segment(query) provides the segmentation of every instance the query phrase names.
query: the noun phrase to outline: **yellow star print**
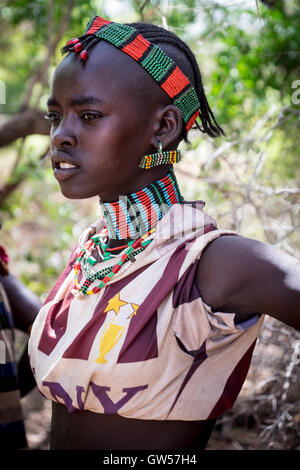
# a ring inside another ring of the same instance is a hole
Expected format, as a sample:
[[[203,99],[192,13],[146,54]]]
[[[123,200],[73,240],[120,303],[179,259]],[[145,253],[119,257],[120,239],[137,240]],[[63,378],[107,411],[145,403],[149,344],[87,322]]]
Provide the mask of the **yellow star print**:
[[[110,299],[106,308],[104,311],[104,313],[105,313],[111,310],[114,310],[115,314],[117,315],[122,305],[127,305],[128,302],[122,301],[120,298],[120,293],[117,293],[115,296]]]
[[[131,305],[134,309],[134,311],[130,314],[128,318],[130,318],[134,315],[136,315],[137,309],[138,309],[140,305],[139,305],[132,303],[131,304]]]

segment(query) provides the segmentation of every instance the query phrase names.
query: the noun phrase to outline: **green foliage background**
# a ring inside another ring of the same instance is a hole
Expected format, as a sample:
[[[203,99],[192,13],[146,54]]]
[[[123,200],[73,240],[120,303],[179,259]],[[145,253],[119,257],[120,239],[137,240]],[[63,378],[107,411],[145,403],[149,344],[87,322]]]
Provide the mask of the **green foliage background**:
[[[0,126],[21,110],[35,108],[44,110],[52,74],[60,59],[60,49],[69,37],[78,36],[91,16],[99,14],[113,20],[153,22],[173,30],[188,43],[198,59],[208,100],[218,121],[227,133],[225,138],[212,139],[192,131],[189,144],[181,146],[185,156],[176,170],[183,194],[188,199],[205,199],[206,211],[216,219],[220,227],[234,229],[245,235],[275,244],[295,256],[299,255],[300,246],[299,231],[299,184],[300,176],[299,153],[299,111],[300,93],[293,87],[299,78],[300,30],[300,4],[294,0],[260,2],[260,19],[255,1],[237,2],[207,0],[163,1],[108,1],[15,0],[0,2],[1,53],[0,78],[6,85],[6,103],[0,106]],[[50,288],[58,274],[62,269],[79,234],[98,215],[97,201],[68,201],[60,195],[58,186],[53,177],[48,158],[42,158],[48,147],[48,137],[38,135],[30,135],[0,149],[0,184],[2,188],[8,184],[22,181],[1,203],[1,242],[7,249],[11,257],[11,270],[39,295],[43,296]],[[44,76],[37,76],[40,70],[46,71]],[[55,48],[49,57],[49,46]],[[69,12],[68,25],[64,23]]]

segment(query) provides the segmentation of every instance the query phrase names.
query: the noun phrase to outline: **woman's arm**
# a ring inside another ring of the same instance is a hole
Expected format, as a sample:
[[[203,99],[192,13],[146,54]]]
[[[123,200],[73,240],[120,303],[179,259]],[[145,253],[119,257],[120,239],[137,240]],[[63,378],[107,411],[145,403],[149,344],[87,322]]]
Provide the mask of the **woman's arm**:
[[[33,322],[41,306],[41,302],[38,297],[34,294],[21,282],[12,275],[6,275],[0,276],[0,281],[3,286],[9,302],[14,324],[14,326],[22,330],[27,333],[29,333]],[[32,390],[36,385],[31,369],[28,356],[27,344],[26,344],[22,355],[18,362],[17,369],[17,376],[20,392],[22,397]]]
[[[29,332],[32,324],[37,314],[41,307],[41,300],[33,293],[20,281],[11,274],[4,276],[0,276],[0,281],[2,284],[9,301],[15,327],[25,332]]]
[[[283,322],[288,325],[300,330],[300,262],[276,248],[270,245],[254,240],[239,236],[222,236],[210,243],[204,251],[200,259],[197,274],[197,283],[204,302],[211,306],[214,311],[237,312],[236,322],[245,321],[257,312],[267,314]]]

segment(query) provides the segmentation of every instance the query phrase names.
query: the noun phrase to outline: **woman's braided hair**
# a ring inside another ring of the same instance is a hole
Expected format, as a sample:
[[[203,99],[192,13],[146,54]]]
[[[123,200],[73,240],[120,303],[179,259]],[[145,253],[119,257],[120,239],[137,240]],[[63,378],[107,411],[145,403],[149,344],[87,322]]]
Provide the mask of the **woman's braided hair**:
[[[189,63],[193,72],[193,77],[189,76],[190,74],[182,59],[176,55],[176,63],[184,72],[193,84],[200,103],[200,111],[199,116],[201,123],[200,125],[196,120],[195,124],[200,131],[207,134],[212,137],[217,137],[225,134],[222,128],[218,124],[212,111],[209,105],[204,91],[201,74],[195,57],[193,53],[186,43],[173,33],[163,28],[156,25],[145,23],[127,23],[128,26],[132,26],[141,33],[144,38],[163,49],[164,44],[171,46],[176,54],[176,50],[181,52]],[[90,52],[102,39],[93,35],[84,35],[79,38],[82,45],[87,52]],[[73,52],[73,45],[67,45],[62,48],[62,53]],[[187,141],[187,133],[185,127],[183,126],[181,138]]]

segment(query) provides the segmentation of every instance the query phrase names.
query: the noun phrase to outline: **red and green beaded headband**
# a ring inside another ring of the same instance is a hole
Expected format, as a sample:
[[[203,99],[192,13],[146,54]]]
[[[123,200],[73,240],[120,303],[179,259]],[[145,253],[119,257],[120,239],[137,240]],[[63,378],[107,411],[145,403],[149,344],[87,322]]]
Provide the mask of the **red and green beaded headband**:
[[[187,133],[191,128],[199,115],[200,103],[195,90],[186,76],[175,63],[172,59],[165,54],[159,47],[151,43],[142,36],[137,29],[128,25],[111,22],[96,15],[87,25],[84,35],[93,35],[111,44],[132,58],[142,66],[172,100],[174,104],[181,110]],[[82,60],[85,61],[88,56],[88,52],[83,50],[79,39],[71,39],[67,44],[68,46],[73,45],[75,51],[79,53]]]

